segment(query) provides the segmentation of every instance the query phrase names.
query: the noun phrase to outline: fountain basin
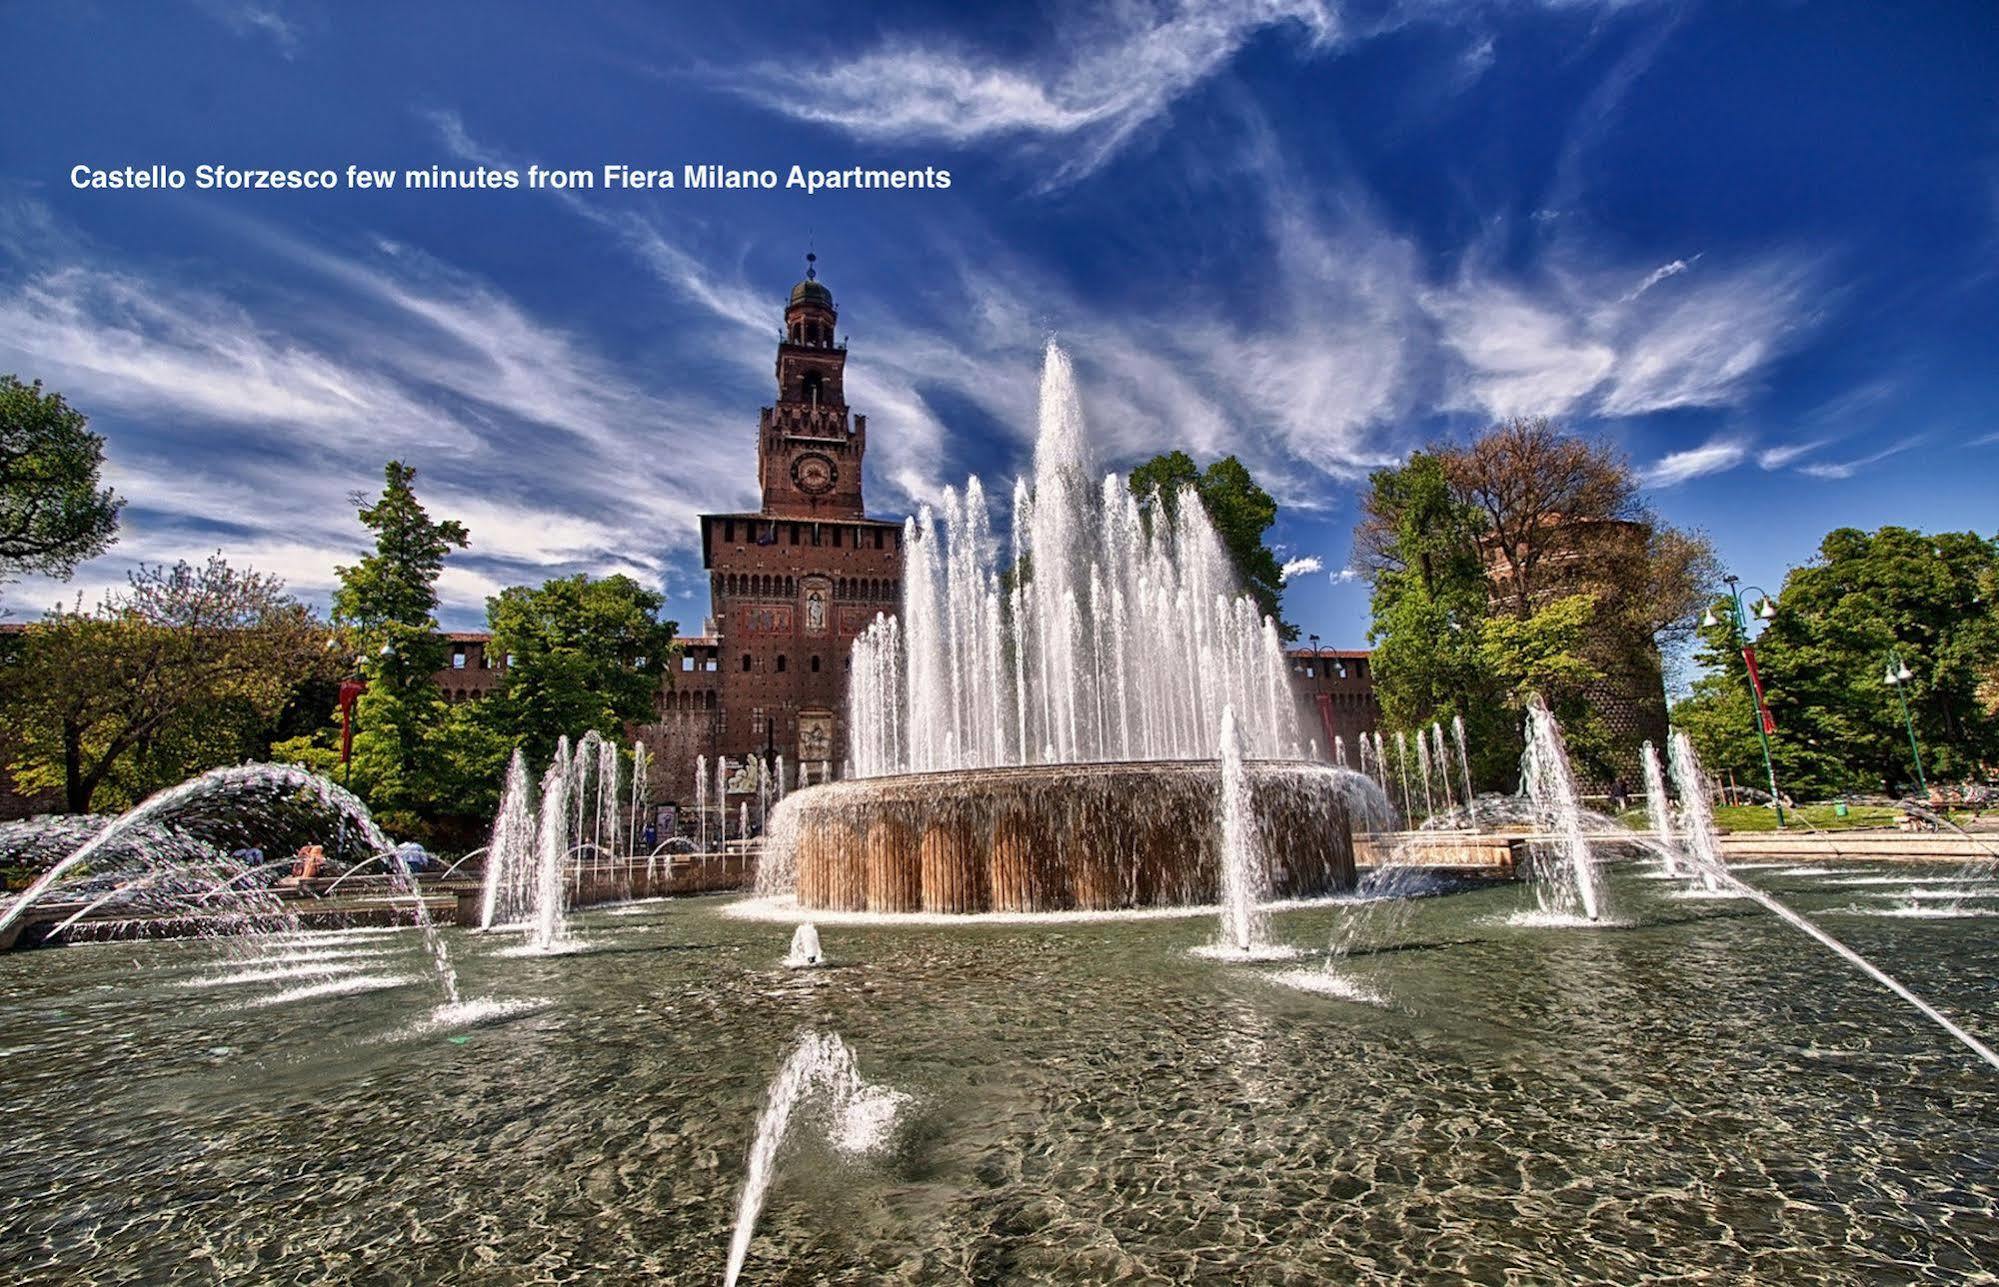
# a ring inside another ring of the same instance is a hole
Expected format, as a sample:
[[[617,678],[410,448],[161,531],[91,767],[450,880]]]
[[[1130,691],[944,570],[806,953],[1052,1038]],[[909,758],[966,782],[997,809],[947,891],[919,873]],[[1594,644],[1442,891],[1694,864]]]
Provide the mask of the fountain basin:
[[[838,911],[956,913],[1104,910],[1213,903],[1217,898],[1219,863],[1219,767],[1214,761],[1164,761],[1012,767],[876,777],[815,786],[787,797],[773,816],[757,884],[760,895],[794,894],[800,907]],[[1248,765],[1251,801],[1266,848],[1271,892],[1276,897],[1304,897],[1352,887],[1355,879],[1351,824],[1355,804],[1373,786],[1355,773],[1312,762],[1254,761]]]

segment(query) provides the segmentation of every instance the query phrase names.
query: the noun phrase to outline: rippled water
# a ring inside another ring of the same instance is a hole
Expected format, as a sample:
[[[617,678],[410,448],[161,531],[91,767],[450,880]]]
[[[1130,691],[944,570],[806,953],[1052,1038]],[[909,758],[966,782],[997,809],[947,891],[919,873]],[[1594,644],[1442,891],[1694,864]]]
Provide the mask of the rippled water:
[[[255,1008],[296,977],[190,991],[188,981],[243,968],[206,943],[100,945],[0,956],[0,1277],[10,1281],[720,1281],[746,1154],[770,1077],[804,1027],[843,1035],[866,1078],[912,1096],[886,1149],[849,1159],[807,1133],[783,1157],[746,1264],[745,1283],[1276,1282],[1416,1280],[1634,1281],[1646,1275],[1711,1273],[1714,1281],[1962,1281],[1999,1263],[1999,1079],[1900,1003],[1746,903],[1671,901],[1666,884],[1616,871],[1609,895],[1628,929],[1520,928],[1506,923],[1532,899],[1517,886],[1450,894],[1358,928],[1346,989],[1300,990],[1277,976],[1311,968],[1351,907],[1277,913],[1272,936],[1309,952],[1286,965],[1230,965],[1189,955],[1214,935],[1208,920],[824,930],[833,969],[785,970],[790,926],[721,917],[718,900],[684,900],[576,918],[588,951],[544,959],[496,959],[502,938],[449,932],[468,1000],[545,1000],[524,1014],[493,1006],[438,1025],[416,935],[370,938],[366,973],[409,983]],[[1999,970],[1988,921],[1891,919],[1863,914],[1879,901],[1819,878],[1752,873],[1988,1039],[1999,1037]]]

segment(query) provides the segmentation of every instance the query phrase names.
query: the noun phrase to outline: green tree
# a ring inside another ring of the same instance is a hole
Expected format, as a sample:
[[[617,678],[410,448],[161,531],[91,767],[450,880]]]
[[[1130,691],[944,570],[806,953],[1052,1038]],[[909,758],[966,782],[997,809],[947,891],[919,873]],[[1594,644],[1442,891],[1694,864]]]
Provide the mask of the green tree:
[[[1282,564],[1265,538],[1277,516],[1277,504],[1233,454],[1219,459],[1202,472],[1187,453],[1176,450],[1155,457],[1132,470],[1127,483],[1148,516],[1156,508],[1170,520],[1176,517],[1180,495],[1187,487],[1195,490],[1246,591],[1255,599],[1262,613],[1277,620],[1281,636],[1287,641],[1296,639],[1299,630],[1281,618]]]
[[[1541,692],[1557,715],[1584,778],[1600,781],[1629,770],[1635,746],[1617,745],[1599,718],[1592,698],[1614,674],[1624,689],[1662,691],[1660,645],[1673,646],[1690,632],[1715,562],[1706,538],[1662,525],[1641,502],[1627,461],[1605,446],[1563,433],[1546,420],[1516,420],[1493,426],[1468,444],[1435,446],[1372,476],[1355,539],[1355,562],[1371,579],[1377,693],[1390,726],[1413,728],[1460,715],[1478,755],[1474,777],[1484,786],[1510,783],[1520,747],[1519,717],[1528,692]]]
[[[1356,561],[1370,578],[1372,662],[1376,695],[1389,728],[1413,729],[1463,719],[1475,782],[1483,786],[1510,786],[1521,737],[1509,713],[1504,687],[1483,660],[1483,640],[1489,612],[1487,583],[1478,550],[1483,517],[1453,494],[1440,456],[1419,451],[1401,467],[1375,472],[1363,502],[1364,518],[1356,534]]]
[[[292,694],[324,670],[323,629],[276,578],[233,569],[217,554],[203,566],[142,567],[130,576],[127,590],[108,594],[95,610],[56,610],[15,638],[0,669],[0,718],[19,757],[12,766],[18,781],[27,789],[61,788],[70,811],[85,812],[101,802],[123,806],[197,772],[262,753]]]
[[[455,717],[434,680],[446,652],[434,614],[437,606],[436,582],[449,551],[467,546],[467,529],[455,520],[432,520],[412,489],[416,471],[400,461],[386,464],[384,491],[371,503],[356,495],[361,524],[376,535],[374,551],[354,565],[336,568],[340,583],[332,598],[332,618],[340,632],[336,653],[359,658],[356,667],[368,686],[355,705],[353,757],[345,776],[390,828],[422,835],[426,816],[477,807],[477,801],[460,798],[446,751],[449,739],[469,735],[464,720]],[[337,763],[336,734],[330,728],[311,738],[285,742],[274,751],[323,772]]]
[[[1999,617],[1992,593],[1999,580],[1999,541],[1970,532],[1929,535],[1892,525],[1870,533],[1843,527],[1826,535],[1813,562],[1790,571],[1779,592],[1778,613],[1756,640],[1758,663],[1777,730],[1771,752],[1781,789],[1800,798],[1914,785],[1914,771],[1898,695],[1882,678],[1892,653],[1910,668],[1913,677],[1904,689],[1928,774],[1939,781],[1962,778],[1999,759],[1999,722],[1979,700],[1979,685],[1999,659]],[[1713,719],[1699,748],[1709,760],[1753,781],[1762,775],[1744,666],[1725,624],[1704,631],[1702,659],[1712,670],[1674,710],[1676,720],[1696,722],[1727,700],[1731,719]]]
[[[1502,686],[1513,727],[1521,724],[1528,694],[1540,694],[1561,725],[1573,766],[1584,780],[1606,781],[1622,771],[1618,749],[1591,702],[1591,689],[1604,675],[1590,655],[1590,637],[1597,615],[1598,599],[1582,592],[1546,602],[1524,620],[1508,611],[1487,621],[1480,642],[1480,666]]]
[[[662,675],[668,675],[680,648],[675,639],[677,623],[659,618],[665,598],[622,574],[594,581],[580,575],[550,580],[538,588],[510,587],[487,601],[493,651],[510,659],[500,689],[488,703],[487,718],[538,761],[548,757],[559,735],[577,736],[591,729],[616,740],[627,724],[651,720]]]
[[[103,438],[88,431],[88,418],[68,405],[59,393],[43,393],[40,381],[25,386],[14,375],[0,375],[0,584],[24,572],[67,577],[78,563],[99,553],[112,544],[122,500],[100,484]]]

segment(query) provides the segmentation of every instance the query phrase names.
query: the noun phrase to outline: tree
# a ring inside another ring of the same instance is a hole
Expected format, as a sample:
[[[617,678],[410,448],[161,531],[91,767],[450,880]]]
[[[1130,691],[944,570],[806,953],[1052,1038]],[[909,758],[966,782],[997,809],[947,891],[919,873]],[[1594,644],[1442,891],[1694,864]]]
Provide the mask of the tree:
[[[1902,688],[1930,778],[1960,779],[1999,759],[1999,719],[1979,701],[1980,684],[1999,661],[1999,623],[1992,592],[1999,583],[1999,541],[1969,532],[1930,535],[1891,525],[1870,533],[1844,527],[1826,535],[1813,562],[1789,572],[1778,595],[1778,613],[1756,640],[1758,662],[1777,731],[1770,750],[1780,787],[1797,797],[1914,786],[1914,770],[1897,690],[1882,681],[1891,654],[1910,668],[1912,679]],[[1713,669],[1674,710],[1675,720],[1701,726],[1697,744],[1709,761],[1755,779],[1763,774],[1743,663],[1726,623],[1704,631],[1702,660]]]
[[[20,757],[12,768],[26,789],[62,788],[68,810],[86,813],[109,782],[122,805],[199,771],[255,754],[296,688],[324,668],[323,629],[275,577],[233,569],[217,554],[202,566],[140,567],[124,591],[109,593],[95,610],[57,610],[19,635],[0,669],[1,716]]]
[[[1639,502],[1629,463],[1606,444],[1563,433],[1546,418],[1516,419],[1493,426],[1467,446],[1439,449],[1455,496],[1484,515],[1484,531],[1497,599],[1518,618],[1527,618],[1544,596],[1572,591],[1581,579],[1600,577],[1599,560],[1618,546],[1609,524],[1650,522],[1650,515]]]
[[[1483,660],[1482,643],[1489,610],[1489,592],[1479,552],[1483,516],[1452,493],[1440,454],[1417,452],[1401,467],[1375,472],[1362,502],[1363,519],[1356,532],[1356,560],[1372,581],[1370,637],[1376,696],[1389,727],[1411,729],[1463,719],[1474,780],[1488,786],[1506,782],[1518,757],[1520,735],[1508,711],[1506,691]]]
[[[538,588],[510,587],[487,601],[493,651],[509,658],[507,671],[486,715],[537,761],[547,758],[560,735],[577,736],[593,728],[610,738],[619,738],[626,724],[651,720],[660,681],[678,652],[677,623],[659,619],[665,598],[622,574],[594,581],[580,575],[550,580]]]
[[[1639,699],[1663,692],[1659,647],[1686,639],[1716,573],[1711,547],[1704,537],[1665,526],[1642,504],[1628,463],[1609,447],[1565,434],[1546,420],[1516,420],[1496,425],[1466,445],[1437,445],[1371,477],[1355,539],[1355,564],[1371,578],[1377,693],[1388,723],[1407,728],[1461,716],[1481,754],[1475,768],[1482,783],[1510,780],[1520,743],[1519,718],[1528,692],[1540,692],[1562,723],[1575,760],[1585,779],[1604,780],[1626,770],[1636,747],[1615,745],[1595,709],[1606,686]]]
[[[0,375],[0,584],[24,572],[67,577],[78,563],[104,551],[114,539],[118,513],[124,502],[100,484],[103,438],[88,431],[88,418],[68,405],[59,393],[43,393],[40,381],[25,386],[14,375]]]
[[[1155,508],[1171,520],[1177,517],[1178,500],[1184,490],[1192,487],[1231,560],[1245,592],[1253,596],[1263,614],[1277,620],[1281,636],[1288,641],[1297,638],[1298,628],[1281,620],[1282,564],[1265,539],[1277,516],[1277,503],[1256,481],[1239,459],[1232,455],[1216,460],[1201,472],[1187,453],[1177,450],[1154,457],[1131,471],[1127,484],[1149,516]]]
[[[356,495],[361,524],[375,534],[375,550],[354,565],[336,568],[341,583],[332,597],[332,618],[340,633],[338,654],[354,656],[368,687],[355,704],[353,756],[347,774],[351,785],[389,825],[419,829],[424,815],[470,805],[455,798],[438,738],[455,723],[433,677],[442,664],[445,648],[434,613],[438,602],[435,585],[449,551],[468,545],[467,529],[455,520],[432,520],[412,489],[416,470],[392,460],[385,465],[383,493],[370,504]],[[323,772],[331,767],[335,733],[327,728],[314,738],[284,742],[275,752]]]

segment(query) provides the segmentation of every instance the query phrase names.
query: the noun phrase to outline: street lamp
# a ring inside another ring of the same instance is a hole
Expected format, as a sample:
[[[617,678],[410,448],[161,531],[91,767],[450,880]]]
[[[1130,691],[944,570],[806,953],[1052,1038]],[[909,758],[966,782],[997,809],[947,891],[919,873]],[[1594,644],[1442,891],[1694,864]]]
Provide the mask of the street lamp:
[[[1910,710],[1906,697],[1905,687],[1913,678],[1913,674],[1895,651],[1891,649],[1887,655],[1887,664],[1882,682],[1895,690],[1903,713],[1918,782],[1919,794],[1927,796],[1927,786]]]
[[[1748,635],[1747,613],[1743,598],[1744,588],[1762,597],[1753,614],[1757,619],[1766,623],[1776,618],[1775,596],[1759,587],[1743,587],[1735,574],[1727,574],[1722,578],[1728,587],[1728,604],[1730,612],[1726,621],[1731,633],[1731,642],[1741,650],[1753,698],[1755,722],[1778,828],[1785,828],[1785,815],[1775,776],[1770,747],[1770,734],[1775,731],[1775,725],[1766,703],[1753,647]],[[1713,628],[1725,623],[1711,603],[1700,622],[1704,628]]]

